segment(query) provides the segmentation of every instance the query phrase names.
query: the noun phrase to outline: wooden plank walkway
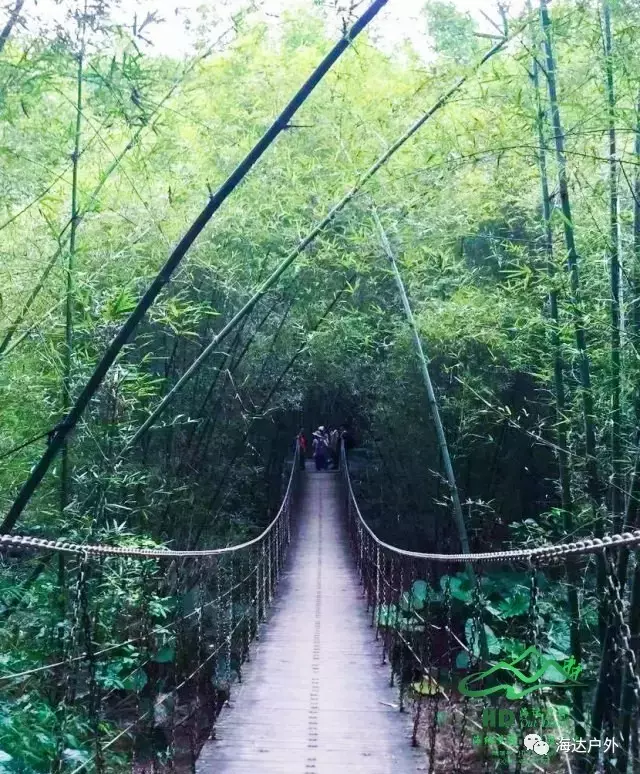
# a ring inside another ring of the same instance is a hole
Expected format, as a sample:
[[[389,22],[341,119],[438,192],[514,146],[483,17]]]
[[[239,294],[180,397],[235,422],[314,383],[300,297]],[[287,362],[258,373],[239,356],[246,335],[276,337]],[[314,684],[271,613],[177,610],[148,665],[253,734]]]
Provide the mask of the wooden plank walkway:
[[[268,621],[261,629],[259,643],[252,648],[251,661],[243,670],[243,683],[234,689],[231,706],[222,710],[216,729],[216,739],[206,742],[196,766],[197,774],[368,774],[410,774],[429,771],[425,753],[410,747],[410,717],[387,705],[398,701],[396,693],[388,686],[389,668],[381,665],[381,651],[370,626],[353,562],[346,544],[338,508],[339,484],[338,473],[308,471],[303,477],[299,530],[286,565]]]

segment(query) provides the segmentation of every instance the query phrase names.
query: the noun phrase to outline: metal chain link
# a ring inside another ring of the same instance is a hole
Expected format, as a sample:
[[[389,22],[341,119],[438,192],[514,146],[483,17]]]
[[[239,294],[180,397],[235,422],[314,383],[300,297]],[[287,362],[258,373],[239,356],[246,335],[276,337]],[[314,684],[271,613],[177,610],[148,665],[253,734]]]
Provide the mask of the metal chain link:
[[[434,774],[436,763],[436,744],[438,736],[439,714],[440,703],[444,695],[440,688],[441,672],[440,658],[437,664],[433,664],[435,651],[434,644],[434,630],[439,631],[429,624],[431,618],[430,609],[433,602],[432,595],[428,592],[424,615],[425,624],[424,633],[425,647],[423,653],[427,666],[427,679],[430,692],[434,690],[433,699],[429,704],[432,712],[429,724],[429,750],[428,754],[429,764],[428,774]],[[432,587],[436,588],[435,579],[432,567],[432,573],[430,579]],[[443,592],[443,603],[445,596]]]
[[[540,592],[538,578],[538,567],[536,563],[532,561],[530,563],[530,576],[529,597],[528,624],[529,636],[527,640],[535,648],[537,648],[539,639],[540,630],[538,612],[538,607]],[[525,727],[521,720],[523,714],[518,712],[517,719],[519,742],[516,757],[514,774],[521,774],[525,749],[523,740],[526,733]],[[526,710],[529,714],[539,708],[540,702],[536,702],[534,695],[531,694],[526,697]]]
[[[173,686],[170,695],[173,694],[171,703],[169,705],[170,729],[168,751],[168,760],[164,761],[168,764],[170,772],[176,772],[176,720],[178,716],[178,709],[180,696],[178,690]],[[181,608],[177,605],[174,614],[177,619],[175,626],[176,647],[175,651],[176,664],[179,663],[179,647],[181,643],[185,644],[185,632],[182,618],[178,616]],[[183,575],[184,565],[176,562],[175,571],[175,592],[171,595],[177,599],[181,599],[183,585],[185,589],[188,585],[185,577],[183,580]],[[163,701],[159,704],[154,704],[152,711],[152,718],[153,728],[157,723],[155,716],[155,710],[161,708]]]
[[[470,637],[470,643],[471,648],[469,656],[470,662],[470,670],[474,665],[474,658],[476,665],[481,663],[483,657],[482,650],[482,644],[485,639],[484,624],[482,613],[482,595],[481,580],[479,574],[474,572],[473,602],[472,600],[474,613],[471,618]],[[460,724],[454,737],[455,749],[454,774],[464,774],[464,763],[465,741],[467,735],[468,717],[470,706],[470,698],[465,694],[461,701],[462,708]],[[483,757],[485,754],[486,742],[483,734]],[[477,647],[478,653],[474,652]]]
[[[196,642],[197,662],[201,663],[206,657],[204,645],[203,630],[203,612],[205,601],[205,595],[204,591],[205,583],[205,578],[204,567],[200,566],[197,576],[197,587],[196,600],[197,608],[195,629],[196,627]],[[192,767],[192,771],[195,772],[196,763],[198,751],[199,731],[199,725],[201,713],[201,680],[197,680],[195,690],[195,708],[190,729],[191,759]]]
[[[376,573],[375,592],[375,597],[372,614],[372,625],[375,629],[375,636],[376,642],[379,638],[380,599],[381,597],[381,559],[382,557],[379,546],[376,546],[375,575]]]
[[[606,575],[613,606],[614,613],[618,620],[617,634],[620,640],[621,648],[624,652],[626,656],[628,668],[633,682],[633,688],[636,700],[640,707],[640,677],[638,673],[638,664],[635,652],[630,642],[632,635],[628,624],[624,615],[624,606],[620,593],[618,584],[614,578],[613,573],[609,559],[605,553],[606,571]]]
[[[405,670],[405,659],[407,647],[402,636],[400,636],[400,651],[399,655],[398,676],[399,708],[400,712],[404,712],[405,686],[404,672]],[[398,616],[402,609],[402,605],[406,594],[408,605],[408,619],[410,622],[411,606],[411,585],[409,585],[407,591],[404,591],[404,587],[406,578],[404,565],[401,565],[400,574],[400,592],[398,604]],[[408,627],[407,633],[408,635],[410,630]],[[411,577],[408,582],[411,583]]]
[[[382,603],[379,615],[379,619],[383,616],[384,625],[383,629],[381,662],[382,666],[386,664],[389,638],[389,631],[391,620],[390,610],[391,606],[391,597],[388,593],[389,587],[389,583],[383,574]],[[394,565],[394,557],[389,557],[389,577],[392,578]]]
[[[93,637],[93,631],[95,624],[95,620],[92,622],[87,585],[88,571],[85,571],[84,580],[80,587],[80,616],[85,643],[85,655],[88,671],[88,715],[94,738],[94,761],[97,774],[101,774],[104,770],[104,760],[100,735],[100,712],[101,700],[100,687],[97,677],[97,665]]]
[[[52,764],[52,773],[59,774],[63,768],[63,753],[65,746],[65,739],[68,723],[69,706],[73,704],[75,689],[72,679],[72,671],[67,669],[64,680],[64,689],[58,709],[62,714],[56,746],[55,758]],[[82,590],[84,585],[88,559],[85,554],[78,567],[76,581],[74,587],[72,600],[71,619],[68,634],[66,638],[65,649],[69,655],[76,649],[79,630]],[[74,674],[77,674],[77,666]]]

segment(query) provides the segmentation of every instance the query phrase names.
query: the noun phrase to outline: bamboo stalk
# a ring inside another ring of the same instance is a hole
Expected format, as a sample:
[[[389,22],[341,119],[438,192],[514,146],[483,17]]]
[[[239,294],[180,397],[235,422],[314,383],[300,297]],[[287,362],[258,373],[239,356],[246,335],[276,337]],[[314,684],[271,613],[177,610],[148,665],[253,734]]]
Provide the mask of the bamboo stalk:
[[[78,213],[76,224],[78,228],[86,214],[90,211],[105,184],[112,174],[119,166],[125,155],[134,147],[145,129],[150,125],[150,121],[161,109],[172,96],[178,87],[197,64],[209,56],[214,47],[210,47],[207,51],[195,59],[190,66],[186,69],[181,78],[174,82],[154,108],[149,114],[147,123],[139,127],[134,133],[131,138],[103,173],[100,180],[90,196],[84,209]],[[0,346],[0,358],[5,357],[17,346],[19,342],[15,343],[13,347],[7,349],[16,331],[25,318],[36,299],[44,287],[48,277],[63,252],[68,239],[65,235],[72,223],[68,220],[58,236],[59,246],[49,259],[43,271],[22,308],[13,322],[9,326]],[[86,145],[83,152],[87,150]]]
[[[240,326],[233,345],[229,350],[228,356],[221,364],[214,378],[214,384],[218,381],[219,377],[225,370],[225,362],[229,361],[228,370],[233,374],[240,365],[248,351],[255,337],[275,310],[281,299],[276,298],[253,330],[248,336],[237,356],[235,351],[240,344],[240,335],[244,328],[244,323],[250,318],[246,317]],[[190,454],[192,461],[195,457],[204,441],[205,444],[202,455],[206,454],[210,443],[212,439],[222,406],[222,398],[226,381],[225,380],[204,424],[199,438]],[[199,415],[204,411],[205,402],[203,400]]]
[[[77,231],[79,210],[78,203],[78,179],[81,139],[82,135],[83,85],[87,5],[85,1],[80,30],[80,47],[77,58],[76,93],[76,111],[74,133],[74,146],[72,156],[72,174],[70,231],[66,270],[65,319],[65,338],[63,364],[62,395],[62,415],[66,415],[71,405],[74,310],[73,296],[74,292],[73,277],[75,268]],[[62,516],[69,502],[70,494],[69,446],[68,439],[64,438],[61,449],[60,490],[60,510]]]
[[[206,515],[210,513],[236,461],[240,455],[256,417],[253,417],[243,435],[239,440],[220,480],[208,507],[205,511]],[[260,416],[265,412],[285,377],[293,367],[299,357],[307,348],[307,339],[298,347],[271,387],[268,394],[262,402],[257,412]],[[318,330],[354,280],[353,276],[347,280],[345,285],[333,298],[322,314],[316,321],[310,331],[312,333]],[[206,520],[202,520],[191,546],[196,546],[206,525]]]
[[[617,764],[618,774],[626,774],[630,757],[629,748],[631,733],[635,734],[632,747],[637,747],[637,726],[634,722],[634,711],[637,712],[635,686],[626,662],[621,671],[620,681],[615,695],[616,705],[620,707],[619,722],[620,726],[621,750]],[[637,346],[640,336],[640,254],[640,167],[636,167],[634,182],[633,233],[633,243],[635,260],[632,278],[633,294],[633,304],[630,316],[633,343]],[[630,642],[636,642],[640,631],[640,566],[637,555],[633,570],[629,610],[629,624]],[[640,432],[636,431],[636,459],[632,476],[629,500],[625,520],[625,529],[635,523],[638,507],[636,501],[639,488],[638,460],[637,456],[640,443]],[[640,91],[636,103],[636,132],[634,148],[636,160],[640,162]],[[628,552],[623,552],[620,558],[618,574],[620,585],[626,582],[627,572]],[[634,408],[636,427],[640,427],[640,391],[636,390]],[[634,760],[634,771],[637,764]]]
[[[568,435],[569,425],[566,413],[566,400],[564,378],[565,366],[560,331],[558,296],[554,283],[555,270],[552,223],[551,198],[549,187],[544,132],[544,111],[540,90],[540,66],[537,58],[538,44],[534,40],[534,52],[532,64],[532,79],[534,88],[536,108],[536,124],[539,146],[538,152],[544,232],[544,248],[547,260],[547,269],[550,279],[549,303],[554,370],[554,381],[558,471],[564,530],[568,536],[574,532],[574,503],[571,491],[571,464],[568,449]],[[570,632],[571,652],[577,662],[581,663],[580,617],[577,591],[578,575],[575,562],[568,560],[566,567],[568,588],[567,597],[570,616]],[[584,738],[584,700],[582,688],[576,687],[572,692],[576,737]]]
[[[1,54],[10,36],[13,29],[19,18],[19,16],[24,5],[25,0],[16,0],[15,4],[3,29],[0,35],[0,52]]]
[[[398,292],[411,333],[413,343],[427,395],[427,401],[436,432],[438,448],[442,458],[453,507],[454,521],[461,547],[461,553],[470,553],[470,547],[457,484],[444,429],[427,362],[420,336],[402,278],[400,273],[386,233],[379,218],[376,208],[374,206],[372,211],[382,246],[391,267]]]
[[[603,24],[603,38],[605,61],[605,85],[606,89],[609,145],[609,183],[610,187],[609,216],[610,235],[609,240],[610,277],[611,296],[610,301],[611,345],[611,461],[612,467],[611,490],[611,505],[614,533],[620,530],[624,505],[622,498],[623,489],[621,435],[621,297],[619,241],[619,223],[618,164],[616,146],[616,124],[615,119],[616,103],[613,72],[613,46],[611,24],[611,10],[609,0],[602,0]]]
[[[610,270],[610,362],[611,434],[610,438],[611,462],[610,501],[614,533],[621,530],[624,510],[621,437],[621,301],[619,234],[619,213],[618,172],[616,126],[616,101],[613,70],[613,45],[610,0],[602,0],[602,27],[609,150],[608,148],[609,194],[609,243],[608,247]],[[613,737],[613,729],[618,721],[620,694],[626,671],[624,664],[613,663],[607,678],[607,693],[611,705],[607,714],[606,734]],[[626,582],[627,552],[622,551],[618,559],[618,583]]]
[[[604,520],[600,505],[601,488],[596,457],[594,410],[587,342],[582,315],[578,266],[578,257],[568,188],[566,155],[564,149],[564,134],[560,116],[556,82],[556,68],[551,38],[551,24],[547,7],[547,0],[540,0],[540,12],[546,55],[546,75],[552,118],[552,124],[555,140],[559,187],[571,290],[571,309],[580,369],[585,445],[587,488],[594,516],[596,537],[604,534]],[[606,707],[606,694],[609,689],[607,681],[610,656],[608,645],[610,641],[610,629],[607,625],[607,613],[605,603],[605,569],[602,557],[597,558],[597,589],[599,600],[599,640],[602,645],[602,661],[591,716],[591,738],[600,738]]]
[[[631,280],[632,291],[631,293],[632,301],[630,305],[630,327],[633,346],[637,349],[640,342],[640,90],[636,100],[636,122],[634,151],[636,162],[632,194],[634,202],[633,207],[633,253],[635,258]],[[634,466],[630,481],[629,494],[624,521],[625,529],[636,522],[638,510],[638,499],[640,495],[640,472],[637,465],[640,460],[640,386],[636,386],[633,401],[636,429]],[[637,372],[634,376],[634,383],[638,384]],[[625,551],[624,556],[626,561],[627,554]]]
[[[582,313],[577,250],[569,195],[564,133],[560,115],[556,82],[556,68],[551,39],[551,24],[547,7],[547,0],[540,0],[540,8],[546,58],[546,74],[555,144],[559,189],[567,255],[567,265],[570,277],[571,293],[571,308],[576,344],[578,350],[583,404],[583,417],[585,433],[585,449],[588,490],[594,512],[599,510],[601,493],[600,480],[597,466],[593,398],[587,342]],[[602,534],[604,526],[602,518],[598,518],[596,532],[598,536]]]
[[[379,218],[376,208],[373,206],[372,210],[375,223],[377,227],[383,249],[390,264],[396,285],[410,330],[427,396],[427,401],[436,432],[438,448],[443,464],[453,508],[454,521],[462,553],[470,553],[470,547],[455,474],[441,417],[421,339],[401,275],[386,233]],[[479,640],[481,655],[486,662],[489,658],[489,653],[484,625],[480,625]],[[477,578],[472,564],[466,563],[465,570],[473,589],[476,588]]]

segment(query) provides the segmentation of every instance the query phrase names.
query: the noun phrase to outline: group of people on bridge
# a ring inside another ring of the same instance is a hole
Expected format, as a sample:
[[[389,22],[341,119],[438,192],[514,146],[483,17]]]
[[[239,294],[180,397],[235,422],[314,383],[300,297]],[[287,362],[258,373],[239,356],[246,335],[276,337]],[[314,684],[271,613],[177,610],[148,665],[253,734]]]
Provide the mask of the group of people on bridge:
[[[346,425],[331,428],[320,425],[312,434],[312,451],[316,470],[338,469],[340,462],[340,451],[341,443],[345,444],[345,450],[350,444],[350,435]],[[301,428],[296,438],[296,443],[299,450],[300,469],[305,469],[308,446],[304,430]]]

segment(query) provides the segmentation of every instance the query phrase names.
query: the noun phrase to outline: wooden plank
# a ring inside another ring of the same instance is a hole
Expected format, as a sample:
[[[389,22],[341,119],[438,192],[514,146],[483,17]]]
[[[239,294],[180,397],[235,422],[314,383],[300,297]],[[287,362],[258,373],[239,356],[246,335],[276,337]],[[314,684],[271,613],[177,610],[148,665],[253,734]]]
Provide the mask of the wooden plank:
[[[361,589],[344,536],[339,510],[339,481],[337,473],[308,471],[304,475],[298,533],[267,623],[261,628],[259,641],[252,649],[252,661],[243,668],[243,683],[235,688],[230,706],[222,711],[216,729],[216,739],[206,742],[196,766],[197,774],[408,774],[429,771],[425,753],[411,747],[410,717],[387,705],[397,703],[397,694],[388,686],[389,668],[381,665],[381,649],[366,614]]]

